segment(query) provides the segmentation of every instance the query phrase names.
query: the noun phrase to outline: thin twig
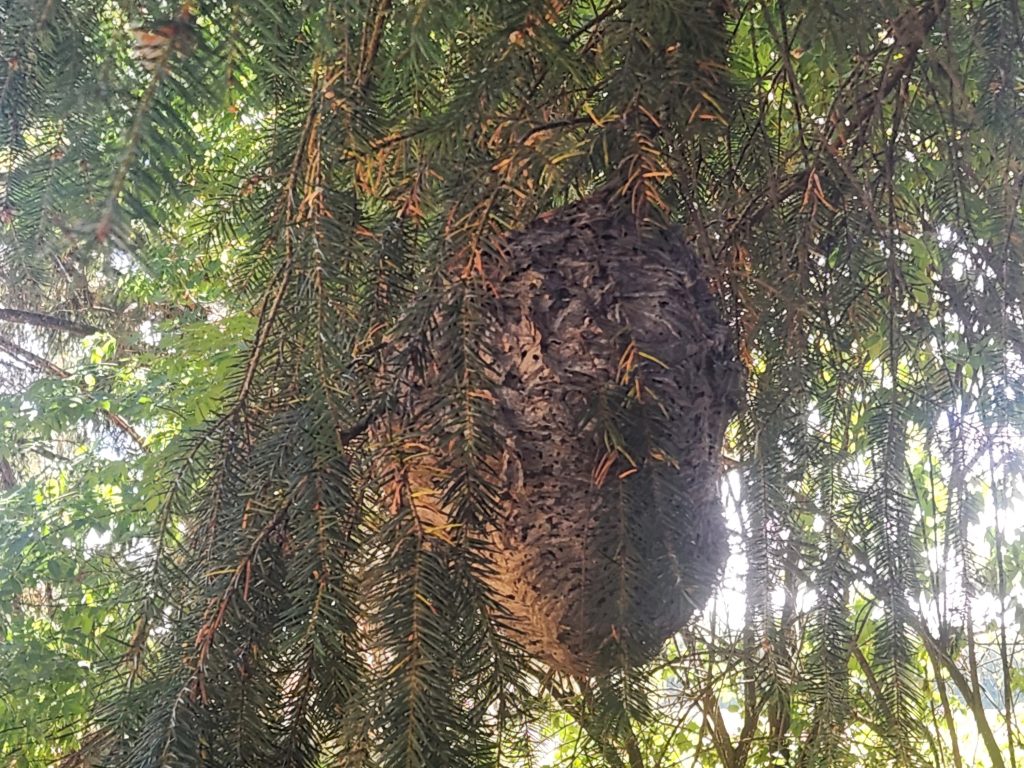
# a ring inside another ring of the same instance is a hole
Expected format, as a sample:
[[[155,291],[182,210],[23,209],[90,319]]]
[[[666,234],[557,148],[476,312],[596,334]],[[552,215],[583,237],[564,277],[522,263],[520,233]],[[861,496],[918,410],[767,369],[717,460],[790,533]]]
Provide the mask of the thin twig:
[[[25,349],[7,338],[0,337],[0,352],[4,352],[20,362],[36,370],[63,380],[71,379],[72,374],[48,360]],[[100,409],[103,415],[111,425],[128,437],[142,452],[147,453],[148,449],[143,438],[130,424],[117,414],[105,409]],[[96,400],[84,387],[79,388],[91,400]]]
[[[0,307],[0,321],[17,324],[27,325],[66,332],[76,336],[88,336],[103,331],[99,327],[40,312]]]

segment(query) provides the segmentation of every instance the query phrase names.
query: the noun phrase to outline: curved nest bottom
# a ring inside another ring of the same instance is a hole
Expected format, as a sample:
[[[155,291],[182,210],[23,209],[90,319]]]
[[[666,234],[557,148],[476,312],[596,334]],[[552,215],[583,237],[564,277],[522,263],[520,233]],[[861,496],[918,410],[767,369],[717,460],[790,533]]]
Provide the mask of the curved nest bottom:
[[[511,632],[526,649],[558,671],[591,676],[646,662],[705,604],[720,575],[728,550],[720,497],[722,439],[728,422],[737,409],[744,382],[728,326],[722,321],[694,256],[676,230],[644,222],[602,195],[541,216],[525,230],[511,236],[501,274],[497,275],[497,335],[493,379],[504,439],[505,502],[501,521],[491,532],[491,584]]]

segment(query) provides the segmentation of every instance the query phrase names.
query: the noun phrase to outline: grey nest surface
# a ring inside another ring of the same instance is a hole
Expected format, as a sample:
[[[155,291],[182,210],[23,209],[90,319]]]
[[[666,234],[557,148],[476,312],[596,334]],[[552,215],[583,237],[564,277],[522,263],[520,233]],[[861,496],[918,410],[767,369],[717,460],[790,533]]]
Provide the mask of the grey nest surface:
[[[493,382],[505,448],[502,458],[503,514],[490,532],[490,584],[511,633],[530,652],[558,671],[589,677],[646,662],[704,606],[718,580],[729,550],[721,503],[722,443],[726,428],[743,395],[743,367],[737,362],[733,331],[722,319],[694,256],[677,229],[638,219],[626,202],[606,192],[541,216],[524,230],[511,236],[496,280]]]

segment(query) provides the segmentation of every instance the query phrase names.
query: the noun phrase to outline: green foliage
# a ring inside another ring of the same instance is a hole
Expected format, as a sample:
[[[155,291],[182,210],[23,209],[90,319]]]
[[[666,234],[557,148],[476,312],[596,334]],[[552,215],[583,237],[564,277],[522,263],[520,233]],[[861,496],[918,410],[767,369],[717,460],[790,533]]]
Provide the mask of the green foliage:
[[[192,5],[196,23],[147,69],[132,55],[132,28],[185,10],[156,0],[0,1],[0,658],[0,766],[134,766],[478,766],[1015,765],[1020,755],[1021,628],[1024,617],[1024,529],[1020,526],[1024,313],[1022,13],[1017,0],[821,2],[326,0],[207,0]],[[728,488],[735,559],[719,599],[651,665],[599,680],[565,679],[528,660],[507,637],[486,583],[483,528],[497,511],[494,452],[501,443],[487,389],[487,276],[508,231],[610,182],[635,205],[660,208],[685,229],[731,322],[750,377],[747,406],[728,434]],[[409,394],[425,379],[439,384],[428,408]],[[437,498],[452,512],[451,526],[429,522]],[[428,445],[448,447],[440,473]]]

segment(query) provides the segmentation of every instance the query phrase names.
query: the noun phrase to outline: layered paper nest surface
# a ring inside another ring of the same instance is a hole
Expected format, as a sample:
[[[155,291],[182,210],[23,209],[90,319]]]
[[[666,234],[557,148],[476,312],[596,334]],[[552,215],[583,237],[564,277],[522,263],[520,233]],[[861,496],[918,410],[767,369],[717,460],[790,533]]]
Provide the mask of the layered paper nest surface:
[[[501,461],[505,500],[502,519],[491,529],[492,587],[520,644],[554,668],[571,674],[600,675],[618,667],[644,663],[705,604],[720,575],[728,550],[720,497],[722,435],[742,396],[743,370],[736,360],[732,330],[723,322],[693,254],[675,229],[639,221],[626,205],[603,194],[544,215],[512,237],[494,284],[497,292],[494,384],[505,448]]]

